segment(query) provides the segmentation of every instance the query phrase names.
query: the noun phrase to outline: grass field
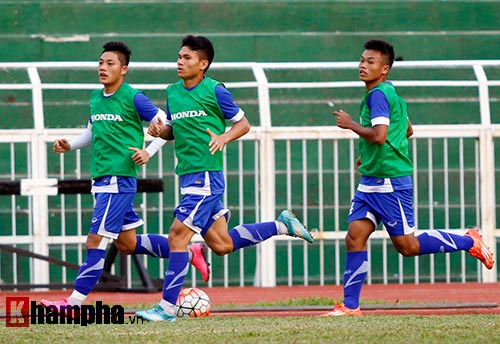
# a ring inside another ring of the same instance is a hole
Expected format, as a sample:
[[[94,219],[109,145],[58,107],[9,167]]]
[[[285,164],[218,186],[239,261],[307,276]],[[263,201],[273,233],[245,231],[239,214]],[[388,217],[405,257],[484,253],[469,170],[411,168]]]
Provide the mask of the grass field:
[[[231,317],[213,316],[195,319],[180,319],[174,323],[143,323],[123,325],[90,325],[86,327],[75,325],[32,325],[27,328],[8,328],[0,322],[0,342],[5,343],[84,343],[221,343],[385,343],[500,343],[500,315],[477,315],[429,316],[418,316],[414,315],[400,316],[375,315],[360,317],[327,318],[315,316],[299,317],[245,317],[235,316]]]
[[[208,317],[192,319],[180,318],[174,323],[166,323],[130,322],[127,314],[123,325],[103,325],[93,324],[86,326],[57,324],[59,325],[38,324],[23,328],[12,328],[0,323],[0,343],[37,343],[41,341],[53,343],[200,343],[218,343],[363,343],[500,343],[500,314],[448,315],[369,315],[361,317],[351,317],[329,318],[317,316],[222,316],[214,314]],[[259,302],[253,306],[260,307],[289,307],[309,305],[332,305],[332,299],[320,298],[298,298],[285,301]],[[126,305],[126,308],[145,308],[143,304]],[[384,304],[380,301],[365,300],[364,304]],[[221,308],[237,307],[239,305],[227,304]]]
[[[404,343],[445,343],[500,343],[500,314],[436,315],[378,315],[370,314],[360,317],[346,317],[332,318],[316,316],[224,316],[218,311],[208,317],[190,319],[181,317],[174,323],[152,323],[137,321],[130,323],[130,318],[125,314],[125,324],[91,324],[86,326],[61,324],[54,325],[38,324],[27,327],[6,327],[4,319],[0,321],[0,343],[38,343],[42,341],[50,343],[168,343],[239,343],[375,343],[391,344]],[[259,302],[252,305],[256,308],[269,308],[331,305],[333,300],[323,297],[289,299],[285,301]],[[369,300],[362,300],[364,305],[382,305],[387,303],[383,301]],[[147,305],[134,303],[125,305],[125,309],[141,309]],[[242,305],[230,304],[218,305],[218,309],[231,309]]]

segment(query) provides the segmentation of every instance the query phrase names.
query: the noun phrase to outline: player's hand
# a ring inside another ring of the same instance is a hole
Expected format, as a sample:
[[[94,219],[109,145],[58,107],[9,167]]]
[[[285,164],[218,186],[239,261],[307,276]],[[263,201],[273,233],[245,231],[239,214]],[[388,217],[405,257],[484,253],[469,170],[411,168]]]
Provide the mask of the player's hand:
[[[53,145],[53,149],[55,153],[63,153],[67,152],[71,150],[71,146],[67,140],[65,139],[56,139]]]
[[[148,152],[145,150],[140,149],[133,147],[129,147],[128,149],[133,151],[136,152],[132,155],[132,159],[136,165],[140,166],[145,164],[149,161],[150,157]]]
[[[210,141],[208,145],[209,147],[210,152],[213,156],[217,151],[222,151],[226,144],[226,143],[223,137],[215,134],[208,128],[206,130],[207,132],[210,136]]]
[[[337,117],[337,126],[344,129],[350,129],[351,127],[352,119],[350,115],[346,112],[342,110],[337,110],[339,111],[334,111],[332,114]]]
[[[359,172],[359,168],[361,165],[361,159],[359,156],[356,160],[356,171]]]
[[[164,125],[161,119],[159,117],[158,120],[154,122],[151,122],[148,128],[148,134],[154,137],[159,137]]]

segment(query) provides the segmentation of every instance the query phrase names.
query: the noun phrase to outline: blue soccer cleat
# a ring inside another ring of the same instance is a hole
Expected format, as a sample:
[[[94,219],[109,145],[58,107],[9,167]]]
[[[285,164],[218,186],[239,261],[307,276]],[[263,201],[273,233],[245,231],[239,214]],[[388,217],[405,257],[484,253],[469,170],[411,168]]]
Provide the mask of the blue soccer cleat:
[[[162,307],[158,304],[154,308],[147,310],[139,311],[135,313],[137,317],[141,317],[145,320],[153,322],[161,321],[174,322],[176,321],[176,316],[167,314]]]
[[[314,240],[310,233],[300,222],[296,217],[294,213],[288,210],[283,210],[279,216],[278,216],[277,220],[285,224],[288,230],[287,235],[294,237],[301,238],[312,244]]]

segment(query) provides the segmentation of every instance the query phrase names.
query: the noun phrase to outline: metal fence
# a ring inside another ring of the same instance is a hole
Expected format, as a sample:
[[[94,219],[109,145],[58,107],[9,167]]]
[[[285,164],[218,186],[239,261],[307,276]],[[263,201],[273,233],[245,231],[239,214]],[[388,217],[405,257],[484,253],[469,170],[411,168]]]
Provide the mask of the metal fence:
[[[327,284],[341,284],[345,250],[343,241],[347,225],[347,211],[358,182],[354,164],[357,153],[357,137],[350,132],[337,128],[331,119],[330,101],[347,107],[361,100],[363,84],[349,79],[356,74],[357,62],[340,63],[214,63],[211,68],[234,94],[237,102],[254,110],[258,115],[250,133],[227,147],[225,153],[225,170],[228,186],[224,201],[233,214],[229,228],[241,223],[273,220],[282,208],[291,208],[306,225],[315,232],[316,243],[310,245],[289,237],[275,237],[259,245],[221,258],[209,253],[214,273],[209,285],[253,285],[257,286]],[[492,123],[498,103],[500,61],[417,61],[396,63],[395,69],[412,71],[416,79],[393,79],[399,90],[411,90],[409,104],[426,104],[461,103],[476,109],[477,123],[420,124],[413,118],[415,135],[411,140],[415,190],[414,204],[418,230],[439,229],[462,232],[469,226],[480,226],[485,240],[495,252],[500,231],[496,227],[496,147],[500,133],[500,125]],[[97,63],[83,62],[61,63],[2,63],[0,70],[27,74],[29,82],[0,83],[0,92],[30,92],[32,98],[27,101],[33,112],[32,128],[0,129],[0,181],[21,181],[21,195],[0,195],[0,239],[2,243],[80,264],[85,256],[85,240],[93,205],[92,195],[66,195],[57,193],[57,180],[89,178],[89,149],[60,155],[51,154],[51,144],[58,137],[73,138],[84,129],[50,127],[46,122],[48,103],[55,102],[45,95],[52,90],[83,91],[101,87],[96,83],[58,82],[44,81],[41,74],[53,78],[54,71],[93,70]],[[433,283],[439,281],[497,281],[497,269],[486,270],[466,253],[433,255],[405,259],[394,251],[385,231],[381,228],[373,234],[369,244],[370,268],[367,283]],[[145,220],[144,233],[168,234],[172,211],[179,198],[178,181],[173,172],[175,161],[172,148],[168,145],[141,170],[141,178],[155,177],[164,179],[165,190],[160,193],[138,193],[135,205]],[[71,282],[76,273],[63,267],[51,266],[48,262],[0,251],[0,283],[36,283]],[[174,63],[131,63],[131,69],[157,74],[171,72],[177,67]],[[144,256],[144,263],[152,277],[162,278],[166,261]],[[142,75],[130,83],[140,89],[157,91],[166,89],[167,83],[145,83]],[[324,125],[308,125],[307,116],[324,116]],[[304,125],[287,125],[287,113],[297,115],[296,121],[304,120]],[[129,263],[128,286],[134,285],[137,276]],[[439,80],[443,68],[452,72],[453,78]],[[189,278],[193,286],[200,282],[193,269]],[[427,79],[418,77],[434,70],[439,76]],[[57,103],[72,105],[70,95],[67,100],[57,98]],[[1,117],[16,122],[4,109]],[[461,89],[474,95],[464,100]],[[325,75],[341,79],[323,81]],[[284,113],[286,118],[274,120]]]

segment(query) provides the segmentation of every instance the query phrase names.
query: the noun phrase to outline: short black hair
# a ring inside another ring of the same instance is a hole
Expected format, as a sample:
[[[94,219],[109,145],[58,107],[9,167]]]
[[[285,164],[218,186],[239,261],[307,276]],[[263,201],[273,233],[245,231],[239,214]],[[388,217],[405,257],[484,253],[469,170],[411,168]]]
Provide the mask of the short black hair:
[[[368,41],[364,44],[364,48],[368,50],[372,50],[379,51],[386,60],[385,63],[389,65],[392,68],[393,63],[395,58],[394,49],[392,45],[385,41],[373,39]]]
[[[213,45],[211,41],[207,38],[203,36],[199,36],[187,35],[182,40],[181,48],[185,46],[190,48],[191,50],[195,51],[199,54],[201,58],[208,60],[208,65],[204,72],[207,71],[214,58],[215,53]]]
[[[105,52],[117,52],[118,54],[119,59],[123,66],[124,65],[128,65],[130,61],[130,57],[132,53],[129,47],[124,42],[118,41],[112,41],[105,43],[103,46],[103,50],[101,54]]]

